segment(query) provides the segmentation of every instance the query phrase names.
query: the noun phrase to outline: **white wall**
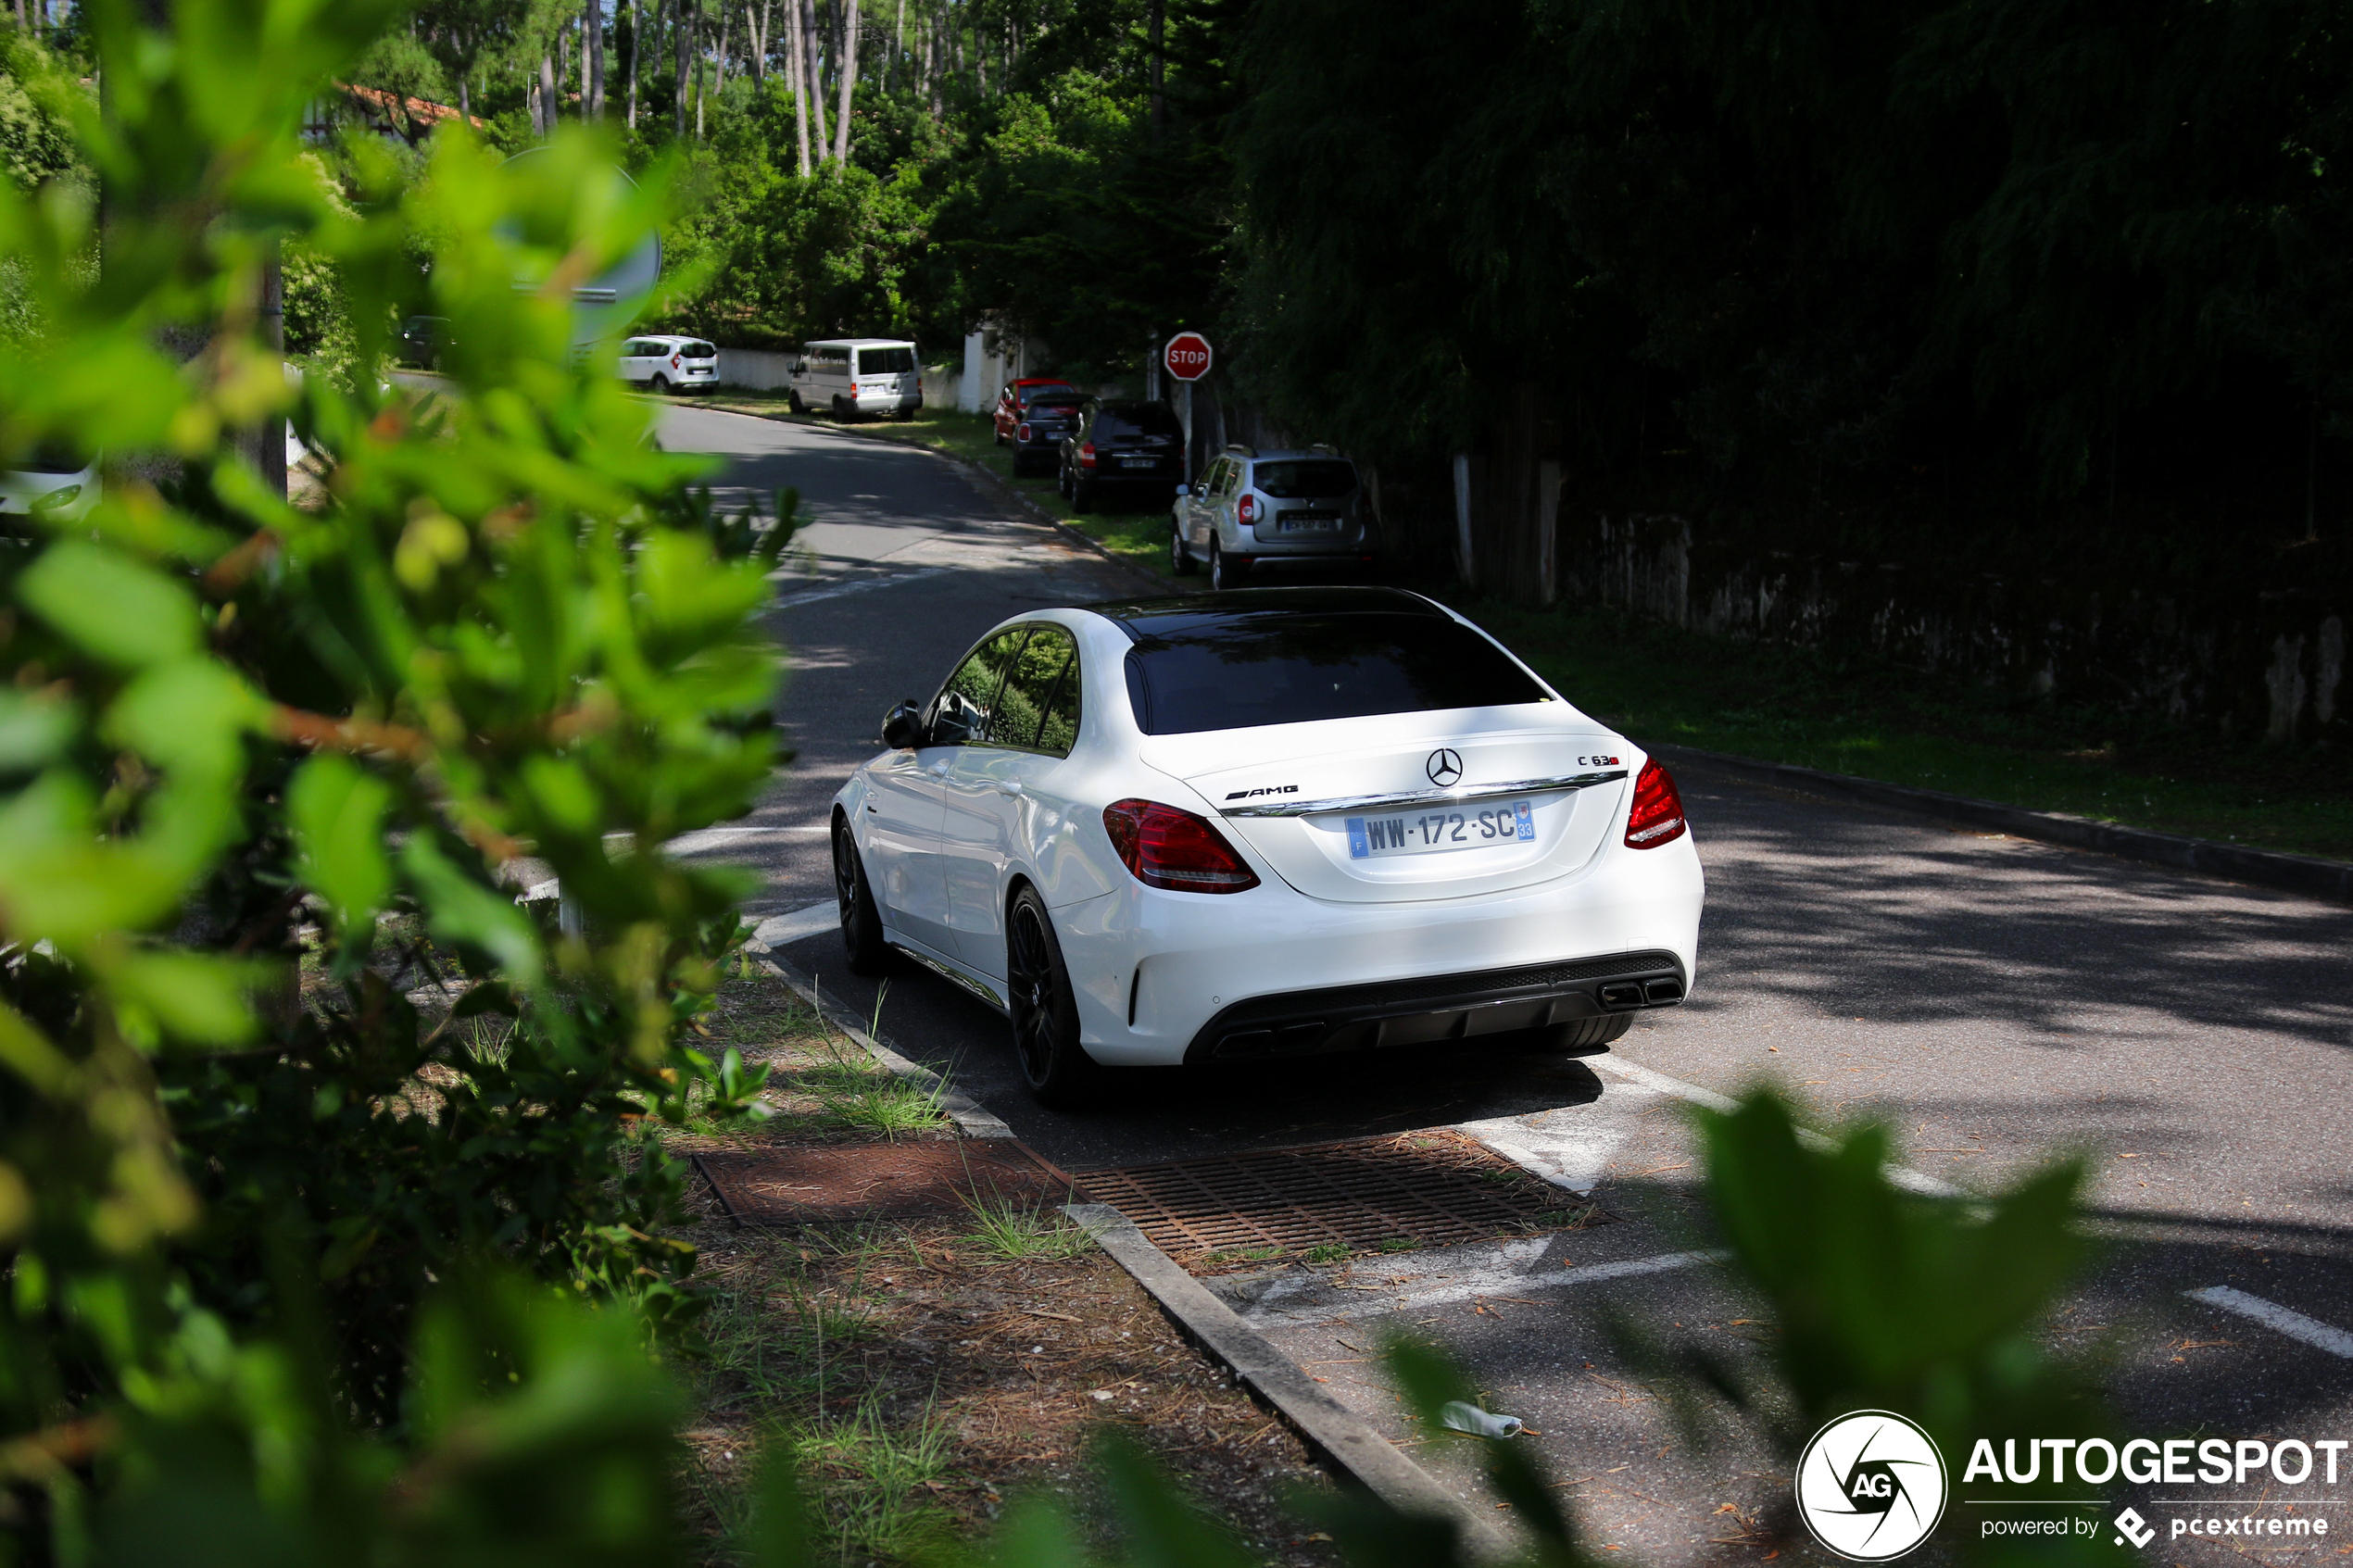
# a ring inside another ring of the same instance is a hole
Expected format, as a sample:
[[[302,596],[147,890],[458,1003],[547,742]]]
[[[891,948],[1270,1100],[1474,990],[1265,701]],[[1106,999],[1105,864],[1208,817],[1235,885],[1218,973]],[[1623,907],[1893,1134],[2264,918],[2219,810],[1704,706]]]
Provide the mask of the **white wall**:
[[[781,390],[789,383],[791,367],[797,356],[780,352],[726,348],[722,347],[717,356],[718,377],[722,383],[754,390]]]

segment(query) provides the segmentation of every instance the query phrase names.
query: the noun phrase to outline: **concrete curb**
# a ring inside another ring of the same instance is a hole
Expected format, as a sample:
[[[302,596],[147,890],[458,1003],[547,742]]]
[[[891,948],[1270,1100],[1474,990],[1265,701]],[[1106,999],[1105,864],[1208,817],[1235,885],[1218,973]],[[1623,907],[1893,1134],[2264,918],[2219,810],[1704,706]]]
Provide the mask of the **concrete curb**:
[[[1160,595],[1175,591],[1175,584],[1164,576],[1116,554],[1097,540],[1060,520],[986,466],[973,460],[909,441],[805,417],[750,412],[741,408],[717,409],[778,422],[807,422],[816,428],[928,455],[965,470],[994,493],[997,497],[1057,533],[1067,542],[1096,554]]]
[[[1510,1544],[1494,1526],[1453,1497],[1406,1455],[1315,1385],[1310,1376],[1157,1248],[1114,1209],[1105,1205],[1071,1204],[1064,1210],[1132,1276],[1183,1332],[1228,1368],[1336,1470],[1402,1512],[1453,1517],[1474,1556],[1486,1562],[1509,1557]],[[872,1036],[860,1022],[820,994],[810,975],[774,958],[754,960],[811,1003],[826,1023],[842,1033],[889,1072],[931,1088],[943,1085],[940,1075],[892,1050]],[[951,1089],[941,1094],[941,1106],[964,1136],[1013,1138],[1013,1129],[979,1103]]]
[[[1157,1248],[1114,1209],[1107,1205],[1071,1204],[1063,1210],[1152,1297],[1187,1335],[1232,1370],[1237,1378],[1280,1415],[1333,1466],[1403,1512],[1454,1518],[1473,1556],[1492,1562],[1511,1555],[1511,1545],[1502,1533],[1444,1488],[1415,1461],[1322,1389],[1294,1362]]]
[[[2025,838],[2103,853],[2254,885],[2353,904],[2353,864],[2121,826],[2067,813],[2043,812],[1943,792],[1664,744],[1650,748],[1667,760],[1730,771],[1798,792],[1847,798],[1987,828]]]
[[[868,1034],[862,1022],[819,993],[811,976],[774,958],[756,959],[759,967],[781,979],[816,1010],[822,1019],[854,1042],[887,1071],[937,1093],[942,1110],[957,1126],[962,1135],[968,1137],[1013,1138],[1012,1128],[980,1104],[949,1086],[940,1074],[895,1052]]]

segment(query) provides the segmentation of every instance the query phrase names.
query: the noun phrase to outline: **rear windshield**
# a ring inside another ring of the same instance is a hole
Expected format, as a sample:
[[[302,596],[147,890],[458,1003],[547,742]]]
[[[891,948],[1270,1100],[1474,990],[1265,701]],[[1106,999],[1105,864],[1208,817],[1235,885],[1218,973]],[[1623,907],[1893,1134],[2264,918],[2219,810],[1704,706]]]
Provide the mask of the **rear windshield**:
[[[1424,614],[1378,612],[1239,616],[1230,621],[1142,637],[1126,657],[1125,675],[1139,725],[1148,734],[1173,734],[1384,714],[1537,702],[1547,696],[1538,684],[1485,637],[1452,620]]]
[[[907,346],[862,349],[858,352],[859,374],[912,373],[916,370],[913,348]]]
[[[1252,477],[1254,487],[1269,496],[1278,498],[1334,498],[1350,495],[1356,487],[1356,477],[1352,463],[1332,459],[1260,461],[1253,468]]]
[[[1095,433],[1098,438],[1135,435],[1181,437],[1182,428],[1173,412],[1163,404],[1145,402],[1104,403],[1096,418]]]
[[[1084,395],[1066,384],[1057,384],[1026,387],[1017,389],[1018,397],[1025,407],[1038,402],[1053,400],[1082,401]]]
[[[1051,411],[1060,414],[1069,414],[1084,402],[1084,395],[1076,392],[1048,391],[1031,397],[1028,406],[1033,411],[1042,412]]]
[[[713,345],[707,342],[686,342],[680,346],[679,351],[684,358],[707,358],[715,357],[717,351]]]

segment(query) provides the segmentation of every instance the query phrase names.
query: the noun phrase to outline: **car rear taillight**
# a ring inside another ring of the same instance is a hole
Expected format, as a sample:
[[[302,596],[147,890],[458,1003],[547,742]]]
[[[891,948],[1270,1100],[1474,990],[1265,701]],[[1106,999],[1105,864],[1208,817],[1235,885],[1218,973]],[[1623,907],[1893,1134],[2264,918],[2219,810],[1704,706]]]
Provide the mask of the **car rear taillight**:
[[[1625,836],[1626,846],[1640,849],[1656,847],[1682,836],[1688,831],[1683,806],[1671,774],[1654,759],[1647,760],[1637,778],[1633,802]]]
[[[1211,894],[1239,893],[1257,886],[1260,881],[1212,822],[1201,816],[1168,805],[1130,797],[1109,806],[1103,812],[1104,824],[1123,862],[1139,880],[1152,887]]]
[[[1096,466],[1096,451],[1092,442],[1086,442],[1079,447],[1078,459],[1081,466],[1090,468]]]
[[[1033,438],[1031,425],[1025,421],[1017,427],[1017,439],[1023,443],[1030,443]]]
[[[1239,520],[1241,523],[1248,524],[1253,521],[1257,509],[1254,496],[1244,495],[1239,503],[1238,511]]]

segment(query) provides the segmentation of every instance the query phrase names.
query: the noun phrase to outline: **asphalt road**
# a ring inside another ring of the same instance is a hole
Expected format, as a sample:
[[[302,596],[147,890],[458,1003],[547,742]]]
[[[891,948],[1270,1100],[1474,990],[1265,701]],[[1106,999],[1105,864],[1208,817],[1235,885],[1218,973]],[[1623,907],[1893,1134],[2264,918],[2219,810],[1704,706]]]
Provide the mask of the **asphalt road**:
[[[1705,1264],[1579,1277],[1588,1265],[1667,1257],[1708,1239],[1695,1226],[1686,1098],[1772,1077],[1827,1124],[1869,1116],[1895,1128],[1910,1168],[1969,1191],[1992,1192],[2062,1151],[2083,1154],[2109,1252],[2051,1332],[2055,1346],[2098,1348],[2130,1431],[2353,1438],[2353,1142],[2346,1109],[2353,1081],[2353,909],[1887,812],[1799,797],[1692,769],[1680,779],[1710,884],[1695,995],[1592,1060],[1447,1051],[1229,1074],[1138,1073],[1130,1093],[1085,1115],[1042,1112],[1021,1095],[998,1016],[911,965],[880,999],[881,1032],[902,1053],[937,1065],[1067,1171],[1466,1122],[1554,1145],[1565,1183],[1590,1187],[1620,1222],[1501,1251],[1382,1259],[1336,1282],[1297,1270],[1220,1286],[1340,1395],[1403,1437],[1388,1396],[1364,1361],[1369,1336],[1408,1326],[1454,1346],[1506,1410],[1523,1415],[1604,1541],[1644,1562],[1756,1561],[1788,1477],[1774,1456],[1740,1438],[1693,1449],[1611,1353],[1604,1317],[1625,1311],[1665,1337],[1710,1334],[1745,1344],[1738,1290]],[[852,435],[681,408],[665,414],[665,443],[727,454],[729,483],[799,486],[816,513],[774,616],[795,667],[779,712],[800,755],[753,819],[703,847],[763,876],[754,914],[784,917],[831,898],[824,811],[893,699],[926,692],[987,626],[1025,608],[1134,593],[1131,577],[1005,511],[950,463]],[[2259,1553],[2320,1560],[2353,1547],[2353,1454],[2334,1487],[2101,1489],[2166,1527],[2182,1499],[2300,1499],[2331,1517],[2336,1539]],[[876,987],[846,973],[830,929],[780,943],[783,955],[862,1014],[876,1008]],[[2338,1341],[2275,1315],[2269,1323],[2183,1294],[2221,1285],[2339,1332]],[[2182,1562],[2257,1547],[2160,1537],[2150,1553]]]

